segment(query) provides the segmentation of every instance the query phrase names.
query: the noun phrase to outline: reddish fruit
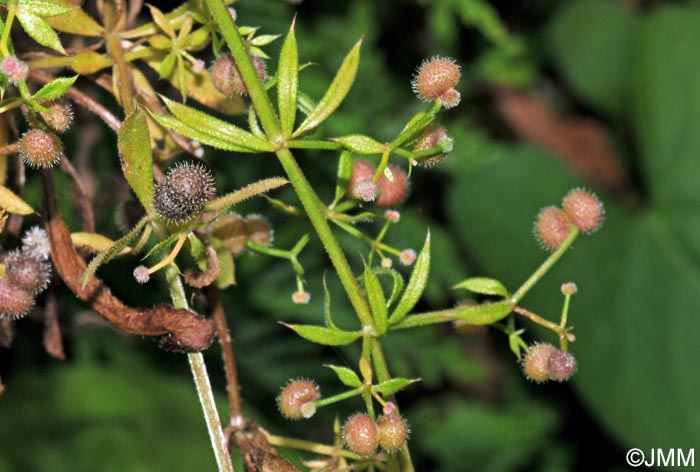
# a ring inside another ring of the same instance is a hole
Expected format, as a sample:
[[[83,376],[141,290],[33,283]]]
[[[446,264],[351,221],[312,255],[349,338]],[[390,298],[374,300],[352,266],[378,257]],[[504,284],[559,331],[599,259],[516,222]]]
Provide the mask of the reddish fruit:
[[[583,189],[573,189],[563,198],[563,209],[573,224],[577,226],[583,233],[590,233],[594,232],[601,227],[604,215],[604,209],[602,204],[596,195]]]
[[[447,58],[435,57],[422,63],[413,79],[412,84],[413,91],[420,98],[425,101],[429,101],[441,98],[447,92],[453,89],[458,83],[461,77],[461,73],[459,67],[453,59]]]
[[[544,343],[531,345],[523,357],[521,363],[523,371],[528,379],[537,383],[541,383],[547,381],[550,376],[549,364],[551,356],[557,349],[550,344]]]
[[[379,195],[375,202],[378,207],[385,208],[393,208],[400,205],[405,199],[408,193],[408,183],[406,174],[401,169],[393,165],[387,166],[393,177],[393,182],[389,181],[384,174],[378,179],[377,184],[379,191]]]
[[[301,379],[291,381],[286,385],[277,398],[278,407],[283,416],[292,419],[310,418],[314,414],[316,409],[313,402],[317,401],[321,397],[319,388],[313,381]]]
[[[571,223],[566,213],[554,206],[550,206],[542,209],[538,215],[535,225],[535,234],[542,247],[551,250],[556,250],[567,238],[571,230]]]
[[[453,89],[449,89],[438,98],[444,108],[448,109],[456,107],[461,101],[461,94],[457,90]]]
[[[49,283],[51,271],[51,267],[48,263],[44,262],[28,253],[16,250],[8,253],[4,261],[5,267],[5,275],[8,282],[12,285],[33,295],[35,295],[45,290]]]
[[[349,418],[345,424],[343,430],[343,437],[346,444],[349,449],[359,455],[366,456],[374,453],[379,445],[379,428],[369,415],[362,413],[357,413]]]
[[[210,171],[201,164],[194,164],[186,163],[171,168],[164,179],[155,186],[153,203],[156,211],[165,221],[177,224],[183,224],[197,216],[208,202],[216,196],[215,180]]]
[[[16,85],[18,83],[26,80],[29,70],[28,65],[24,62],[13,56],[7,56],[0,61],[0,71],[7,77],[9,81]]]
[[[0,318],[5,319],[17,319],[23,317],[30,311],[34,304],[34,298],[30,293],[12,284],[6,279],[0,279]]]
[[[223,54],[220,58],[216,60],[211,69],[212,82],[217,90],[227,97],[244,96],[248,94],[247,90],[239,71],[235,64],[233,57],[229,54]],[[264,61],[260,58],[256,56],[250,56],[259,78],[264,81],[266,78],[266,67]]]
[[[223,216],[210,225],[207,231],[220,240],[224,245],[232,254],[237,255],[241,253],[245,250],[248,237],[248,230],[244,218],[235,213],[230,213]]]
[[[40,104],[48,109],[48,112],[40,112],[41,116],[50,128],[59,133],[63,133],[69,129],[73,121],[73,111],[71,105],[67,102],[57,100],[47,102],[43,102]]]
[[[449,137],[445,128],[437,125],[431,125],[426,129],[418,140],[413,143],[412,148],[413,152],[426,151],[440,145],[440,151],[426,158],[421,159],[419,163],[424,166],[429,167],[435,166],[441,162],[447,153],[451,152],[454,140]]]
[[[20,156],[27,165],[34,168],[49,168],[55,165],[61,159],[63,152],[63,146],[61,140],[55,134],[46,132],[37,128],[33,128],[23,134],[18,143]]]
[[[577,363],[575,357],[570,353],[555,349],[549,360],[549,379],[561,382],[569,380],[577,370]]]
[[[248,236],[252,242],[261,246],[271,246],[273,239],[273,231],[269,222],[268,219],[261,215],[253,214],[245,217],[245,222]]]
[[[378,186],[370,180],[366,180],[357,183],[352,190],[352,197],[357,200],[360,200],[366,202],[370,202],[375,201],[379,192]]]
[[[378,418],[377,424],[379,431],[379,445],[388,452],[392,452],[398,450],[405,442],[409,433],[409,429],[404,419],[397,413],[384,414]]]
[[[376,170],[375,166],[370,162],[363,160],[354,160],[353,165],[352,174],[345,193],[351,198],[366,201],[373,201],[376,197],[377,189],[376,185],[372,183],[372,179]]]

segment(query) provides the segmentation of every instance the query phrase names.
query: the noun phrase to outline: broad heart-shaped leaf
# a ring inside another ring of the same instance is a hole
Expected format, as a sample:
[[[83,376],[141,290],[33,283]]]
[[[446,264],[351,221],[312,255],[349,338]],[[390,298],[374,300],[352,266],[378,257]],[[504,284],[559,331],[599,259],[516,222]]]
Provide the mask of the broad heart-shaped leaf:
[[[689,443],[700,436],[700,406],[694,399],[700,389],[700,374],[696,365],[700,352],[697,334],[700,330],[697,306],[700,295],[700,268],[697,257],[683,243],[683,239],[698,240],[700,228],[683,225],[687,221],[698,221],[700,213],[695,206],[670,211],[654,200],[650,208],[632,214],[604,197],[607,218],[602,229],[591,236],[581,235],[573,247],[521,302],[523,306],[551,320],[558,319],[562,301],[560,287],[562,282],[575,281],[580,291],[572,299],[568,318],[578,339],[569,347],[578,360],[579,369],[573,380],[574,385],[602,424],[630,447],[694,447]],[[567,190],[580,184],[552,158],[535,151],[511,149],[500,162],[455,177],[447,205],[455,231],[467,247],[477,248],[475,262],[500,278],[508,286],[516,287],[524,281],[546,256],[537,246],[531,234],[532,220],[542,206],[558,202]],[[646,177],[650,187],[659,190],[655,195],[671,198],[686,191],[682,186],[686,181],[673,182],[663,176],[650,174]],[[672,23],[674,29],[656,39],[688,34],[681,26],[695,30],[700,23],[700,16],[679,13]],[[665,139],[682,139],[681,129],[694,136],[686,122],[676,121],[676,127]],[[550,332],[528,329],[528,335],[537,340],[554,340]],[[689,38],[686,50],[689,62],[697,60]],[[668,103],[663,109],[672,114],[683,102]],[[695,160],[694,176],[700,174],[700,161]],[[670,74],[674,70],[661,61],[659,65]],[[647,154],[649,158],[661,160],[667,156]],[[689,75],[680,75],[678,89]],[[664,41],[671,50],[678,46]],[[659,90],[646,90],[653,97]],[[532,327],[529,322],[518,320],[527,327]]]
[[[16,14],[17,18],[25,32],[38,43],[45,46],[65,54],[65,50],[63,48],[57,35],[45,19],[41,17],[19,9]]]
[[[381,394],[385,396],[390,395],[404,388],[413,383],[420,381],[420,379],[395,378],[390,380],[383,382],[372,387],[372,390],[377,393]]]
[[[31,206],[8,188],[0,185],[0,208],[8,213],[20,215],[28,215],[34,213],[34,211]]]
[[[121,162],[122,172],[141,203],[149,214],[153,209],[153,164],[149,132],[145,114],[138,108],[125,119],[118,133],[118,149]]]
[[[393,325],[399,323],[414,307],[420,298],[426,286],[428,279],[430,263],[430,232],[428,232],[424,246],[416,260],[414,268],[405,290],[398,304],[389,318],[389,325]]]
[[[324,365],[333,370],[336,374],[341,382],[345,385],[351,387],[358,387],[362,385],[362,382],[356,373],[352,370],[348,368],[332,365]]]
[[[52,100],[61,97],[74,83],[78,77],[77,75],[72,77],[63,77],[57,78],[45,85],[32,96],[36,100]]]
[[[281,187],[290,182],[286,179],[281,177],[273,177],[255,182],[224,196],[211,201],[205,206],[205,210],[209,211],[213,210],[216,211],[226,209],[240,202],[267,192],[273,189]]]
[[[298,55],[297,46],[294,29],[295,27],[295,21],[293,21],[287,36],[281,50],[277,75],[277,83],[278,105],[282,135],[286,138],[290,137],[294,127],[297,104],[298,78]]]
[[[305,132],[315,128],[332,114],[342,102],[353,84],[359,63],[360,51],[362,40],[359,40],[345,58],[331,84],[323,97],[319,102],[316,107],[306,118],[292,135],[293,137],[297,137]]]
[[[453,287],[454,289],[463,288],[475,293],[489,295],[499,295],[503,297],[509,297],[509,294],[507,290],[499,280],[483,277],[474,277],[465,280],[457,284]]]
[[[385,149],[385,145],[368,136],[356,134],[335,138],[330,138],[330,140],[341,144],[346,148],[351,151],[358,154],[379,154],[383,153]]]
[[[343,346],[351,343],[358,339],[363,334],[360,332],[350,332],[321,326],[309,325],[297,325],[280,323],[294,331],[303,338],[315,343],[330,346]]]
[[[381,336],[386,333],[388,326],[388,313],[386,299],[381,285],[377,277],[372,271],[370,267],[365,264],[363,277],[366,296],[372,313],[377,334]]]

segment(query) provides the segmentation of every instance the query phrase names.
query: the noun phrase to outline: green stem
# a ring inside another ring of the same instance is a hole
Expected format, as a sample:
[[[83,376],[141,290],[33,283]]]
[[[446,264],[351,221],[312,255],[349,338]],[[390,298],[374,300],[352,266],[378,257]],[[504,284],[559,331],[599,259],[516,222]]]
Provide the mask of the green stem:
[[[210,438],[214,451],[219,472],[234,472],[233,466],[216,407],[212,390],[203,357],[201,353],[189,353],[188,359],[195,383],[200,403],[202,407]],[[169,265],[166,270],[166,275],[173,304],[176,308],[189,309],[186,294],[179,275],[173,265]]]
[[[318,408],[332,404],[361,394],[363,390],[362,386],[357,388],[344,392],[340,394],[318,400],[313,403]]]
[[[309,451],[317,454],[331,456],[339,456],[354,460],[360,460],[361,456],[341,448],[320,444],[314,442],[266,434],[266,438],[270,445]]]
[[[15,16],[18,2],[16,0],[12,0],[8,2],[7,9],[7,14],[5,22],[3,34],[0,40],[0,51],[4,57],[10,56],[8,44],[10,34]]]
[[[340,150],[344,147],[339,143],[331,141],[309,140],[294,140],[287,143],[287,147],[291,149],[304,149],[327,150]]]
[[[446,322],[457,320],[454,310],[449,309],[447,310],[443,310],[412,315],[406,317],[401,322],[390,327],[390,330],[395,330],[411,328]]]

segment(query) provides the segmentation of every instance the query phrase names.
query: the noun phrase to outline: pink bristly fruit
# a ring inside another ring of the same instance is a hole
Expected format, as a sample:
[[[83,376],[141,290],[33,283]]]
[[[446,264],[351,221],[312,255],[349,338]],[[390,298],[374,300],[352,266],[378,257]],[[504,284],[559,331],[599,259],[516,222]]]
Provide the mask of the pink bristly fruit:
[[[535,235],[542,247],[552,251],[557,249],[567,238],[571,230],[571,223],[568,216],[561,209],[551,206],[542,209],[538,215],[535,225],[534,230]]]
[[[61,158],[63,154],[63,146],[59,137],[52,133],[49,133],[37,128],[33,128],[25,132],[20,139],[18,143],[19,153],[24,162],[29,166],[35,168],[49,168],[54,166]]]
[[[282,415],[290,419],[310,418],[315,413],[316,409],[314,402],[321,398],[320,390],[316,384],[312,381],[304,379],[297,379],[289,382],[283,389],[277,398],[278,407]]]
[[[562,208],[573,224],[577,226],[583,233],[589,234],[599,229],[602,225],[604,214],[604,208],[601,202],[596,195],[583,189],[573,189],[564,197]]]
[[[343,438],[348,448],[353,452],[362,456],[367,456],[373,454],[376,450],[379,444],[379,428],[369,415],[362,413],[357,413],[348,419],[343,428]]]
[[[406,199],[408,192],[408,182],[407,177],[403,170],[396,166],[392,165],[387,167],[393,177],[393,182],[390,182],[383,173],[376,183],[379,190],[379,195],[375,202],[380,208],[394,208],[400,205]]]

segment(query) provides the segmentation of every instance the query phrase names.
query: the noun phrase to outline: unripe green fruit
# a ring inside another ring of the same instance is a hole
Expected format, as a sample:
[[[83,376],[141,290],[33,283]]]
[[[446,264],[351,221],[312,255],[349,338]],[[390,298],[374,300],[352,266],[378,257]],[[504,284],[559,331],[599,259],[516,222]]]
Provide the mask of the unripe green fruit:
[[[34,297],[28,292],[12,284],[6,279],[0,279],[0,318],[5,319],[17,319],[23,317],[30,311],[34,304]]]
[[[575,357],[570,353],[555,349],[550,358],[549,363],[549,379],[561,382],[569,380],[577,370],[577,363]]]
[[[531,345],[523,357],[521,362],[523,371],[528,379],[537,383],[541,383],[549,380],[550,374],[549,365],[550,359],[556,348],[550,344],[544,343]]]
[[[8,253],[4,261],[5,267],[5,275],[8,282],[16,287],[29,293],[35,295],[45,290],[49,283],[51,271],[51,266],[28,253],[16,250]]]
[[[155,186],[153,202],[155,209],[159,216],[167,222],[182,224],[192,219],[200,213],[208,202],[216,196],[215,181],[210,171],[201,164],[191,164],[187,163],[171,168],[164,179]]]
[[[387,167],[392,174],[394,182],[389,181],[384,174],[378,179],[377,184],[380,193],[375,202],[378,207],[385,208],[393,208],[399,206],[405,199],[408,193],[408,182],[406,174],[397,166],[391,165]]]
[[[457,85],[461,77],[461,73],[458,65],[450,58],[435,57],[422,63],[413,79],[412,84],[413,91],[424,101],[429,101],[438,99]]]
[[[313,403],[321,397],[319,388],[313,381],[302,379],[298,379],[289,382],[281,392],[277,398],[277,404],[282,415],[290,419],[295,419],[308,418],[314,415],[316,409]]]
[[[596,195],[583,189],[574,189],[567,194],[563,200],[563,209],[573,224],[577,226],[583,233],[592,233],[599,229],[602,225],[604,214],[604,209],[602,204]]]
[[[252,242],[262,246],[271,246],[273,239],[273,232],[269,221],[262,215],[253,214],[246,217],[245,220],[248,236]]]
[[[534,231],[535,235],[542,247],[552,251],[557,249],[567,238],[571,230],[571,223],[567,215],[560,209],[552,206],[542,209],[538,215],[535,225]]]
[[[248,238],[248,231],[246,223],[243,217],[235,213],[229,213],[224,215],[214,222],[207,230],[214,236],[219,239],[230,252],[235,255],[242,253],[245,249]]]
[[[23,134],[18,143],[20,156],[27,165],[34,168],[49,168],[55,165],[61,159],[63,152],[63,146],[61,140],[55,134],[46,132],[40,129],[33,128]]]
[[[363,456],[371,455],[375,452],[379,444],[379,428],[369,415],[362,413],[357,413],[349,418],[345,424],[343,430],[343,438],[347,446],[351,451]]]
[[[229,54],[223,54],[216,60],[211,69],[211,73],[212,81],[216,89],[224,95],[228,97],[244,96],[248,94],[247,90],[239,71],[235,64],[233,57]],[[264,61],[260,58],[256,56],[250,56],[259,78],[264,81],[266,78],[266,67]]]
[[[392,413],[380,416],[378,419],[377,424],[379,431],[379,445],[387,451],[392,452],[398,450],[405,442],[409,433],[409,429],[404,419],[398,413]]]

